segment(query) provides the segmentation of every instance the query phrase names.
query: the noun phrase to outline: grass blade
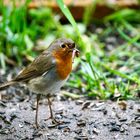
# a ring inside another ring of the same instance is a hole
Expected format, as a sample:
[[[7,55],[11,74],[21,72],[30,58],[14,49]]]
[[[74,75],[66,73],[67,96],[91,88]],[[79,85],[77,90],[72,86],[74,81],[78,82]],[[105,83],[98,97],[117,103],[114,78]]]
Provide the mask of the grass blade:
[[[81,34],[80,33],[77,25],[71,13],[68,8],[64,3],[63,0],[57,0],[57,4],[58,4],[61,10],[66,17],[72,25],[74,28],[80,40],[81,37]]]

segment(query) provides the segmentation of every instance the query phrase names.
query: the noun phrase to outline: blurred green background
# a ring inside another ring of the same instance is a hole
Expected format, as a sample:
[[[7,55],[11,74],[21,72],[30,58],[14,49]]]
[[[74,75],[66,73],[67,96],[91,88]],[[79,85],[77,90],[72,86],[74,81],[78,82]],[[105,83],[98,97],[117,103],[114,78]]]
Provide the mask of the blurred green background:
[[[29,63],[41,52],[48,47],[48,46],[55,38],[62,37],[72,38],[78,45],[81,52],[80,57],[75,60],[74,67],[74,71],[71,75],[65,87],[68,91],[74,93],[72,94],[67,93],[67,96],[71,96],[74,98],[78,98],[82,96],[86,96],[90,98],[107,99],[123,99],[138,98],[140,95],[139,93],[140,81],[139,77],[140,73],[140,12],[137,8],[130,8],[126,7],[120,8],[110,5],[105,5],[115,11],[101,18],[94,17],[94,13],[97,5],[102,1],[95,1],[85,8],[83,15],[78,21],[74,21],[74,16],[64,4],[62,0],[57,0],[57,5],[65,15],[65,20],[62,20],[61,15],[50,8],[42,6],[35,8],[29,8],[30,0],[26,0],[24,4],[16,6],[16,0],[9,4],[5,5],[4,1],[0,1],[0,66],[2,70],[6,71],[11,68],[23,66]],[[100,13],[105,12],[100,9]]]

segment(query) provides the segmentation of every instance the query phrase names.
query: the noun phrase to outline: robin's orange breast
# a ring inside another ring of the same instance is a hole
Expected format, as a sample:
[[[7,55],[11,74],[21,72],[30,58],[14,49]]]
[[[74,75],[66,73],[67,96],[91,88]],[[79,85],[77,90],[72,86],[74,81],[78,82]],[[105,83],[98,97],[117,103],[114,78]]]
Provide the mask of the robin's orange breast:
[[[63,80],[67,78],[67,77],[70,73],[72,69],[72,54],[71,53],[67,54],[63,54],[63,52],[55,52],[54,51],[53,56],[56,60],[56,67],[58,75],[60,78],[61,79]]]

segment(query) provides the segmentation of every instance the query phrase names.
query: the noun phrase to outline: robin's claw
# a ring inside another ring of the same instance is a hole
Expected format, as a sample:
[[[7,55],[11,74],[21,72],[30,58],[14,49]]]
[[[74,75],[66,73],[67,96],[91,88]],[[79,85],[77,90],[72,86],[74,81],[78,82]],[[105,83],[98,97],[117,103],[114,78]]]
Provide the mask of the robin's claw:
[[[65,123],[63,121],[59,121],[54,118],[52,120],[53,125],[54,124],[59,125]]]

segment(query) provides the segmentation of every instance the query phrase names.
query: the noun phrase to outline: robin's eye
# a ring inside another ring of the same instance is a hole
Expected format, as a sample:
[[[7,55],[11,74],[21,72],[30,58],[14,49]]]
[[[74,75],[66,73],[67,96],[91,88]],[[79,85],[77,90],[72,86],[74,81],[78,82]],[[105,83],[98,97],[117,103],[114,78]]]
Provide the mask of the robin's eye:
[[[64,48],[67,46],[65,44],[61,44],[61,47]]]
[[[75,47],[75,43],[71,44],[68,45],[70,49],[76,48]]]

